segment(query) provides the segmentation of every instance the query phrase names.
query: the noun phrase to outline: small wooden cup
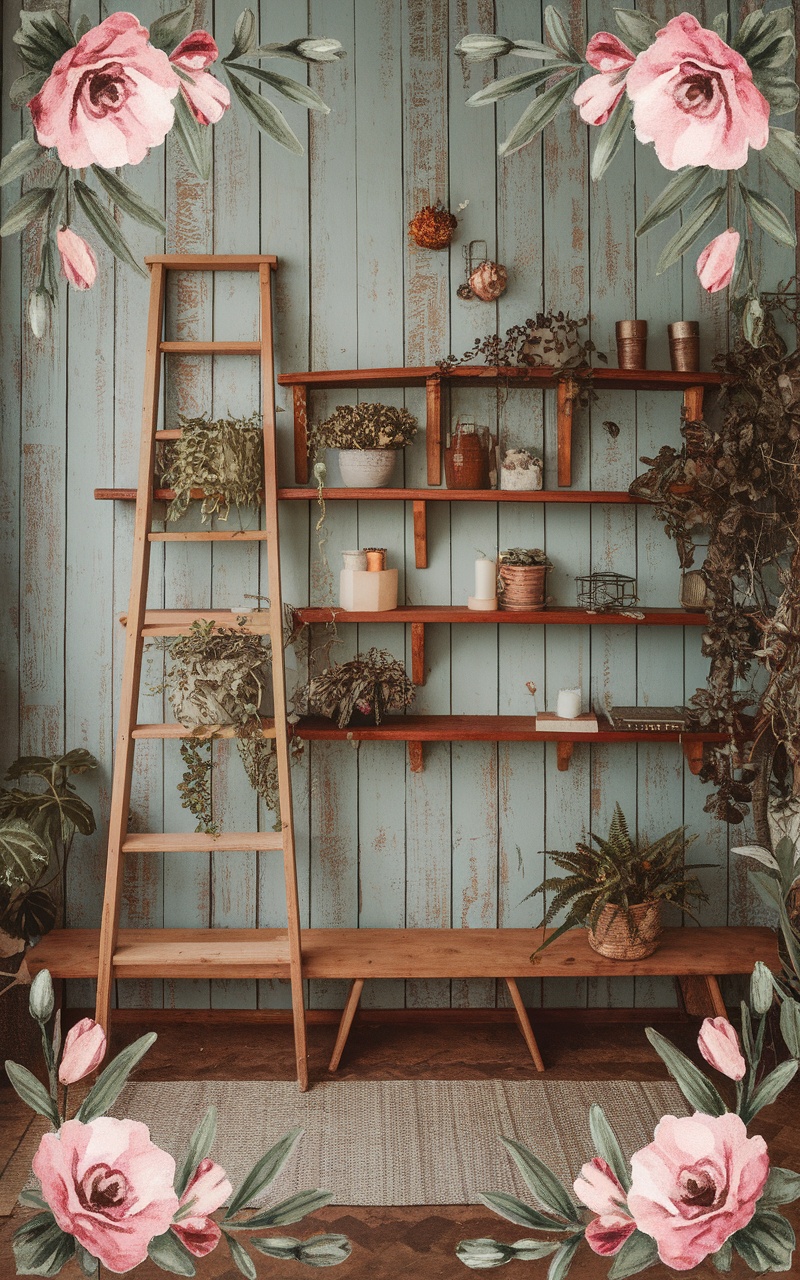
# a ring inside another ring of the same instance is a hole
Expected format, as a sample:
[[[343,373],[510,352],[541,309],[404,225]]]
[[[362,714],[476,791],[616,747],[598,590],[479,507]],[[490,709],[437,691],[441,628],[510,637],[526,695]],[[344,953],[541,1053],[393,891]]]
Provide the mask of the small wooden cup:
[[[647,321],[629,320],[616,322],[616,339],[618,359],[619,369],[640,370],[646,369],[647,327]]]

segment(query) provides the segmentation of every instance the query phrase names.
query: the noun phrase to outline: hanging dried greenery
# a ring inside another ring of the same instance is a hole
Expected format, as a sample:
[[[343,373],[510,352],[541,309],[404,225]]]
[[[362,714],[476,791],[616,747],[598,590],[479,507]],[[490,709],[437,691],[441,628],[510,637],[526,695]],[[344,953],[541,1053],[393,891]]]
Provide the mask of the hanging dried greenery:
[[[329,418],[311,429],[310,436],[313,453],[318,453],[325,448],[350,449],[399,449],[404,447],[416,436],[418,421],[405,409],[387,405],[379,402],[363,402],[358,404],[338,406]]]
[[[711,752],[701,775],[717,787],[705,809],[732,823],[742,822],[753,799],[758,841],[769,846],[767,815],[770,800],[800,792],[800,351],[790,351],[773,323],[773,313],[788,307],[796,296],[785,287],[767,301],[763,346],[755,349],[741,338],[730,353],[714,361],[726,380],[722,395],[723,415],[718,429],[705,423],[683,423],[683,448],[663,447],[656,458],[642,458],[649,468],[631,487],[631,492],[654,503],[670,537],[675,540],[682,568],[693,565],[697,534],[709,545],[702,571],[709,593],[709,625],[703,636],[703,653],[711,659],[707,689],[698,690],[691,702],[698,727],[724,729],[730,736],[729,746]]]
[[[482,356],[486,365],[501,367],[548,367],[554,369],[588,370],[593,353],[602,363],[607,363],[607,358],[589,338],[582,341],[578,333],[588,325],[588,317],[577,319],[560,310],[542,313],[508,329],[502,337],[497,332],[475,340],[473,347],[458,358],[452,354],[435,363],[445,374],[453,368]]]
[[[227,519],[231,505],[259,509],[263,487],[263,439],[260,414],[255,413],[249,417],[210,420],[206,417],[180,418],[181,436],[170,448],[166,468],[163,472],[162,484],[175,490],[175,496],[168,507],[167,520],[175,521],[186,512],[194,489],[203,493],[201,512],[203,521],[215,514],[222,520]]]
[[[404,710],[414,699],[414,687],[405,672],[403,664],[386,651],[371,648],[367,653],[347,662],[333,665],[295,693],[295,705],[301,714],[317,714],[336,720],[340,728],[346,727],[355,711],[374,719],[380,725],[383,713]]]

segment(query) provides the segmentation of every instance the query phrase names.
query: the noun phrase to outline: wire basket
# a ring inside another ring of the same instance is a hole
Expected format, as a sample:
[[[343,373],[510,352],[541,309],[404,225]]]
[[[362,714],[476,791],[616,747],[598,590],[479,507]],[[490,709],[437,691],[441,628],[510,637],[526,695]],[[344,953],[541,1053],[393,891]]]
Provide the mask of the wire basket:
[[[638,602],[636,578],[607,571],[576,576],[577,602],[578,607],[594,612],[612,611],[630,607]]]

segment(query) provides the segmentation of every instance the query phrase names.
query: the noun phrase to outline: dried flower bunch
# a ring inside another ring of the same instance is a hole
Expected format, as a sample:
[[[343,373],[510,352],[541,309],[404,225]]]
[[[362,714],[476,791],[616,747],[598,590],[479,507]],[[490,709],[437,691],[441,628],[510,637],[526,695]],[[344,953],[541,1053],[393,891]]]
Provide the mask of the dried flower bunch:
[[[336,719],[339,727],[346,727],[356,709],[366,715],[372,715],[378,725],[384,713],[405,710],[414,699],[414,689],[401,662],[393,658],[388,651],[371,648],[368,652],[342,664],[334,663],[330,668],[314,678],[295,694],[295,704],[303,713],[317,714]]]
[[[529,566],[543,566],[552,569],[552,564],[542,549],[536,548],[528,549],[518,547],[505,550],[498,555],[498,564],[518,567]]]
[[[405,447],[417,433],[417,420],[405,409],[387,405],[379,402],[363,402],[358,404],[338,406],[330,417],[313,429],[311,435],[313,448],[318,451],[324,448],[353,449],[399,449]]]
[[[445,373],[454,367],[483,356],[485,364],[498,367],[545,367],[579,369],[588,368],[593,352],[602,363],[607,363],[607,358],[588,337],[583,342],[578,335],[589,323],[588,317],[575,318],[560,310],[542,313],[508,329],[502,337],[497,332],[475,340],[473,347],[459,358],[452,354],[435,363]]]
[[[532,454],[528,449],[507,449],[501,464],[503,469],[511,471],[524,471],[542,468],[542,459]]]
[[[690,904],[707,902],[707,895],[694,872],[688,873],[684,863],[686,849],[696,837],[685,838],[686,827],[677,828],[651,843],[632,841],[623,811],[617,803],[606,840],[592,833],[590,840],[597,844],[578,842],[575,852],[547,852],[547,856],[569,875],[547,877],[528,897],[554,893],[539,927],[549,924],[565,907],[569,907],[568,917],[538,950],[542,949],[568,929],[587,923],[595,929],[605,906],[614,906],[624,916],[632,935],[636,936],[637,926],[631,907],[653,901],[669,902],[691,916]]]
[[[457,218],[452,214],[440,202],[433,206],[424,206],[410,221],[408,225],[411,237],[421,247],[433,250],[439,250],[447,248],[451,242],[453,234],[457,226]]]
[[[230,506],[260,508],[263,485],[263,438],[260,413],[247,417],[210,420],[208,417],[180,418],[182,436],[171,446],[167,465],[162,475],[162,484],[175,489],[175,496],[168,507],[167,518],[170,522],[178,519],[187,511],[193,490],[200,490],[203,495],[201,510],[203,522],[215,514],[222,520],[228,519]]]

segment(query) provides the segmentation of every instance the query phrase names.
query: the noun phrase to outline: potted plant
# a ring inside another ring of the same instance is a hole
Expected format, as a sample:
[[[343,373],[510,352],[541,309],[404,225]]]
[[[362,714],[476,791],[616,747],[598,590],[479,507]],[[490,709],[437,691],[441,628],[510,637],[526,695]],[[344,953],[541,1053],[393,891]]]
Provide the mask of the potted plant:
[[[512,548],[500,553],[498,557],[499,590],[499,609],[514,611],[545,607],[545,590],[546,574],[552,566],[544,551],[538,548]]]
[[[365,402],[354,405],[338,406],[331,416],[312,431],[312,446],[316,452],[325,448],[337,448],[340,472],[345,486],[355,488],[374,488],[387,486],[394,469],[396,453],[413,439],[417,430],[417,421],[407,410],[375,402]]]
[[[328,669],[310,680],[295,696],[296,707],[303,709],[303,714],[317,714],[336,720],[341,729],[349,724],[373,722],[378,726],[385,712],[403,711],[414,699],[414,688],[407,676],[403,664],[385,651],[372,648],[367,653],[342,664],[335,663]]]
[[[500,490],[537,491],[542,489],[543,460],[535,456],[528,449],[508,449],[503,457],[500,469]]]
[[[547,925],[564,907],[569,907],[567,918],[534,953],[534,957],[566,930],[586,923],[588,927],[590,947],[611,959],[628,960],[646,957],[656,951],[662,927],[661,906],[666,901],[693,917],[689,904],[707,902],[708,897],[696,875],[685,868],[685,850],[696,837],[685,838],[685,827],[680,827],[649,843],[632,841],[623,812],[617,803],[606,840],[592,833],[591,843],[577,842],[576,851],[547,853],[569,875],[548,877],[528,897],[549,893],[555,894],[539,927]]]
[[[167,521],[174,521],[184,514],[193,496],[202,495],[202,521],[216,514],[223,520],[227,519],[231,505],[260,509],[264,478],[263,464],[263,437],[260,414],[245,417],[210,420],[206,417],[180,418],[181,436],[169,444],[162,460],[162,483],[176,491],[167,511]]]

